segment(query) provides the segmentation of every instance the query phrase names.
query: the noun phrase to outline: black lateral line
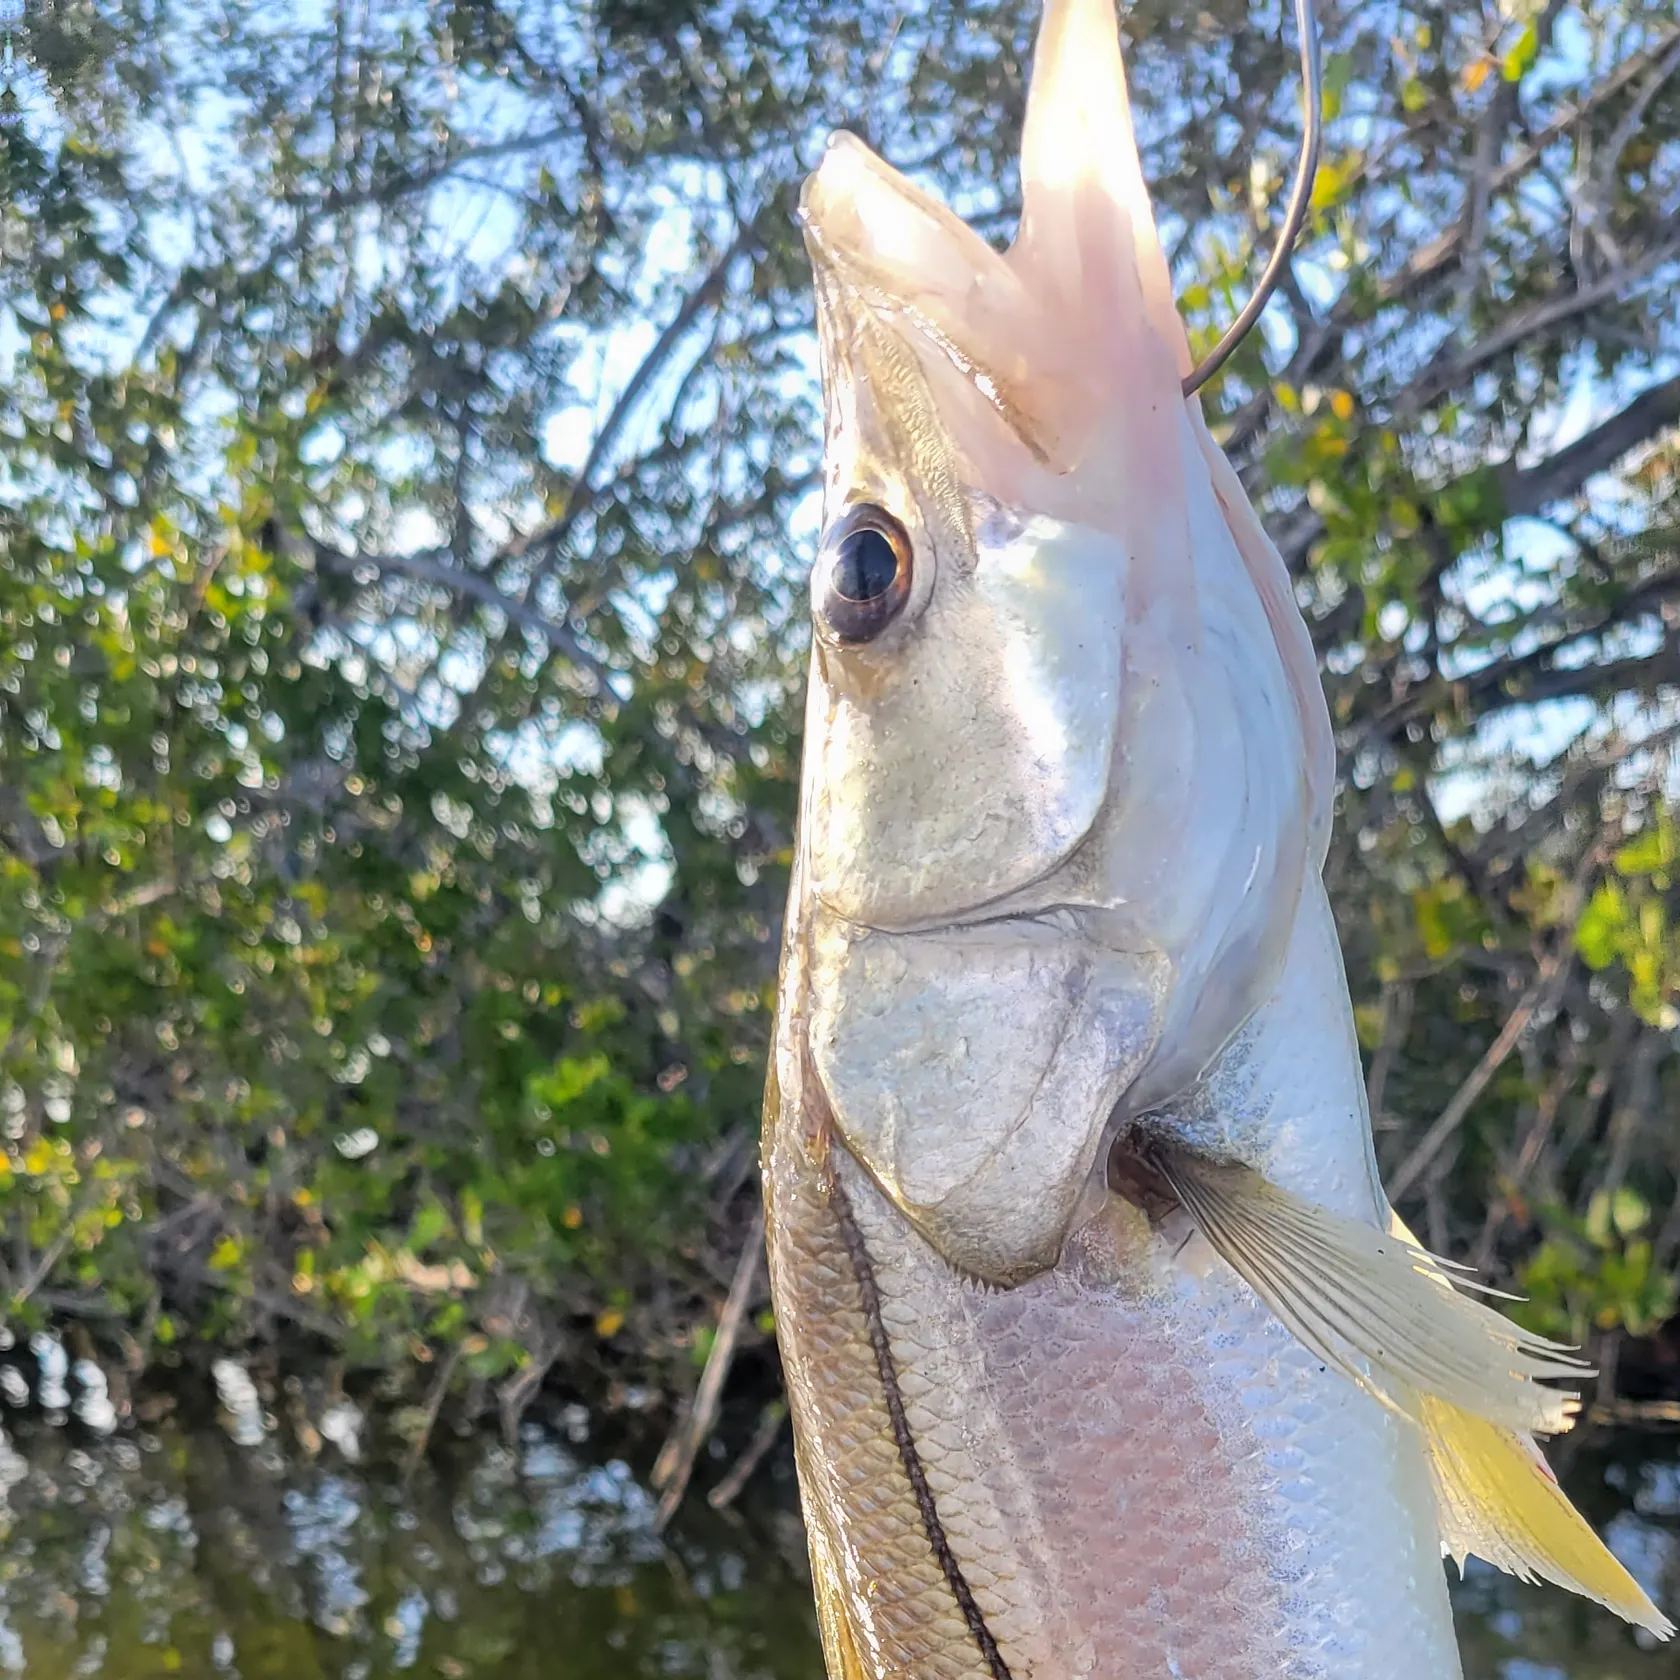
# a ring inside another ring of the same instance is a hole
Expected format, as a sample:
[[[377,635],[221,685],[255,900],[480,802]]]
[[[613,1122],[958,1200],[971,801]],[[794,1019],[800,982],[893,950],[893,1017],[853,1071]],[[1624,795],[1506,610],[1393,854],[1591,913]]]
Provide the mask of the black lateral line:
[[[901,1463],[917,1504],[927,1538],[965,1622],[995,1680],[1014,1680],[945,1534],[904,1407],[897,1376],[896,1363],[884,1323],[872,1262],[835,1163],[832,1143],[826,1176],[830,1202],[858,1285],[868,1334]]]

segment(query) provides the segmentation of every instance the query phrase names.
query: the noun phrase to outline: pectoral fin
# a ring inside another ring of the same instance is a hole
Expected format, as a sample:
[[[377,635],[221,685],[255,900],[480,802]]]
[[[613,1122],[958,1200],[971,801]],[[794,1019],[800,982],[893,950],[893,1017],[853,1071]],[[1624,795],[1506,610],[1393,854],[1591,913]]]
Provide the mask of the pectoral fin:
[[[1542,1386],[1541,1378],[1581,1378],[1589,1369],[1560,1345],[1529,1333],[1461,1290],[1481,1287],[1426,1251],[1396,1215],[1387,1232],[1330,1213],[1271,1184],[1248,1167],[1210,1162],[1177,1150],[1151,1157],[1206,1240],[1254,1289],[1307,1348],[1417,1426],[1424,1438],[1444,1551],[1460,1563],[1471,1553],[1524,1580],[1544,1579],[1589,1598],[1664,1639],[1675,1629],[1579,1514],[1558,1485],[1531,1435],[1568,1429],[1579,1406],[1575,1396]]]
[[[1676,1629],[1567,1499],[1533,1438],[1488,1423],[1429,1395],[1420,1397],[1419,1412],[1435,1494],[1443,1549],[1462,1568],[1472,1554],[1525,1581],[1543,1579],[1593,1600],[1666,1640]],[[1394,1234],[1417,1247],[1416,1238],[1396,1214],[1390,1216]]]
[[[1574,1395],[1542,1386],[1542,1379],[1580,1379],[1589,1369],[1561,1345],[1533,1335],[1454,1286],[1461,1281],[1408,1237],[1341,1217],[1278,1188],[1249,1168],[1171,1151],[1153,1157],[1182,1204],[1211,1246],[1241,1275],[1306,1347],[1391,1408],[1421,1424],[1416,1397],[1425,1394],[1502,1428],[1553,1434],[1567,1429],[1580,1404]]]
[[[1419,1411],[1435,1493],[1443,1550],[1462,1566],[1471,1553],[1525,1581],[1543,1579],[1585,1596],[1664,1639],[1674,1634],[1673,1626],[1568,1500],[1532,1438],[1498,1427],[1425,1394],[1419,1398]]]

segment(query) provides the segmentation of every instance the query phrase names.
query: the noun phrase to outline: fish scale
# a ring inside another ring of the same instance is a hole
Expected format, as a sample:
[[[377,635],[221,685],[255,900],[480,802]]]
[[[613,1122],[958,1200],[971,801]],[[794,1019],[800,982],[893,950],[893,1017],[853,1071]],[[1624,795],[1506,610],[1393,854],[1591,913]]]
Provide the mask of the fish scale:
[[[881,1282],[903,1393],[951,1547],[960,1561],[984,1558],[995,1575],[970,1574],[1011,1673],[1045,1680],[1185,1674],[1228,1680],[1345,1675],[1397,1680],[1456,1675],[1443,1576],[1414,1495],[1427,1484],[1421,1457],[1391,1419],[1302,1351],[1234,1278],[1172,1279],[1168,1242],[1133,1220],[1091,1229],[1055,1273],[1006,1293],[957,1280],[854,1166],[847,1187]]]
[[[766,1191],[773,1289],[781,1305],[779,1338],[787,1384],[795,1400],[795,1433],[803,1486],[812,1489],[811,1522],[819,1532],[812,1548],[817,1569],[848,1577],[851,1633],[868,1661],[868,1680],[991,1680],[926,1535],[883,1398],[857,1283],[832,1206],[821,1190],[821,1171],[797,1138],[784,1137],[767,1164]],[[847,1672],[835,1659],[833,1632],[824,1626],[832,1673]]]

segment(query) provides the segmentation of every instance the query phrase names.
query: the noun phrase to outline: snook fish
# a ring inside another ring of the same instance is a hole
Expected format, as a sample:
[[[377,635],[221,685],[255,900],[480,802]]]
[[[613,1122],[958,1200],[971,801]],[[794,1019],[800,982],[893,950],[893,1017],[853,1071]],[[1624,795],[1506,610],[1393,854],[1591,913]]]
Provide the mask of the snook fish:
[[[826,397],[825,533],[811,586],[814,625],[799,828],[766,1111],[764,1168],[772,1281],[827,1661],[832,1680],[1438,1680],[1459,1674],[1441,1555],[1469,1555],[1577,1590],[1661,1635],[1670,1625],[1557,1489],[1533,1438],[1568,1426],[1578,1361],[1508,1321],[1399,1225],[1378,1181],[1344,971],[1321,876],[1331,815],[1334,745],[1310,643],[1281,561],[1181,380],[1190,363],[1133,138],[1112,0],[1048,0],[1029,94],[1018,239],[1003,255],[852,137],[837,136],[803,193]]]

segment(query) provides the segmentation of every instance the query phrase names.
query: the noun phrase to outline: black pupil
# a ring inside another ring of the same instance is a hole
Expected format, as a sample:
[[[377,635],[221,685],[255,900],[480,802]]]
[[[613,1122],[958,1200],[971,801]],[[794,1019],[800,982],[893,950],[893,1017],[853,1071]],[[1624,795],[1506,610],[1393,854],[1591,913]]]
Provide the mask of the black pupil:
[[[855,602],[871,602],[883,595],[891,588],[898,570],[897,556],[891,543],[881,531],[866,527],[850,533],[840,545],[834,571],[834,584],[839,596]]]

